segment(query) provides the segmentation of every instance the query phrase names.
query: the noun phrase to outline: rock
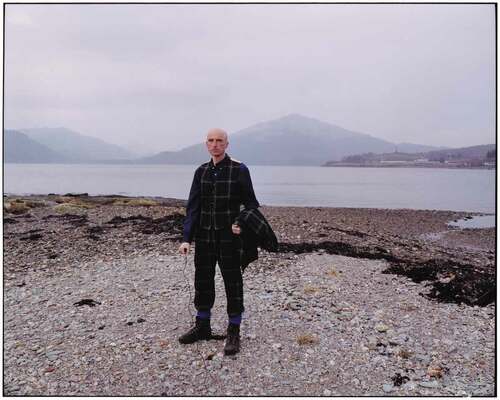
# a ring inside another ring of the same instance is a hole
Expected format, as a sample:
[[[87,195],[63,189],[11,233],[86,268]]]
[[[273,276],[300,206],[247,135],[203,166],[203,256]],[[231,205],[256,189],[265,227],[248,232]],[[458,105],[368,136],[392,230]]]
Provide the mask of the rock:
[[[301,305],[301,304],[295,301],[287,301],[284,306],[284,308],[290,310],[294,310],[292,311],[298,310],[303,307]]]
[[[402,385],[403,390],[404,389],[409,390],[414,390],[416,388],[416,384],[413,382],[408,382]]]
[[[394,389],[394,385],[391,383],[387,383],[383,385],[383,391],[387,393],[389,393],[393,391]]]
[[[410,339],[409,338],[407,335],[401,334],[403,335],[395,336],[397,337],[392,337],[388,340],[389,344],[395,346],[399,346],[403,344]]]
[[[323,396],[330,396],[332,395],[332,391],[328,389],[325,389],[323,392]]]
[[[369,336],[368,339],[368,345],[367,345],[369,349],[374,350],[377,348],[378,339],[374,336]]]
[[[420,361],[425,364],[428,364],[430,361],[430,356],[425,354],[416,354],[415,357],[416,360]]]
[[[437,381],[433,380],[429,381],[423,381],[419,382],[419,385],[426,388],[434,389],[439,387],[439,383]]]
[[[387,331],[389,328],[388,326],[382,323],[379,323],[375,325],[375,330],[382,333]]]

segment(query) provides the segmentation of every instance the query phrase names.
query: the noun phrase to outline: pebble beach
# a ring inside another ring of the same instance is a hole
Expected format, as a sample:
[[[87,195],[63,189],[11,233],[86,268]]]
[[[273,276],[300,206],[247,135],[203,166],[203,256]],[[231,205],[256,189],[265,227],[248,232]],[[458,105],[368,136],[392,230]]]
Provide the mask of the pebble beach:
[[[259,258],[244,271],[245,311],[241,329],[241,353],[228,357],[223,355],[224,340],[212,340],[182,346],[176,338],[192,325],[195,311],[192,305],[194,268],[192,251],[186,258],[178,254],[186,201],[174,199],[50,194],[43,196],[4,196],[4,395],[25,396],[425,396],[495,396],[495,280],[496,228],[464,229],[449,226],[447,222],[479,215],[472,212],[309,207],[260,207],[281,242],[278,253],[259,252]],[[216,334],[226,333],[225,297],[222,279],[218,270],[212,327]]]

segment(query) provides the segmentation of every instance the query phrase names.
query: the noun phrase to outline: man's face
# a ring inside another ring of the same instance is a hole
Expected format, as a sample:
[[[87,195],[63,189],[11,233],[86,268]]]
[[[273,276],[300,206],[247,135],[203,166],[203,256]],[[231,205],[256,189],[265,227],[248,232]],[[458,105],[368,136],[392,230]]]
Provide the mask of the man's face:
[[[224,153],[228,145],[227,137],[221,132],[209,132],[207,135],[206,145],[209,152],[211,156],[216,156],[214,157],[220,156]]]

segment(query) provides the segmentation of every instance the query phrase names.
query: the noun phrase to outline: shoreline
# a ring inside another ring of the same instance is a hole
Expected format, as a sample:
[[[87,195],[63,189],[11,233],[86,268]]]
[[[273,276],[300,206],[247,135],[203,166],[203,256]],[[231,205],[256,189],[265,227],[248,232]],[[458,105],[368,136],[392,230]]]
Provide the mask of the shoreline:
[[[462,170],[474,169],[495,170],[497,166],[470,166],[434,165],[370,165],[358,164],[342,163],[330,165],[326,163],[319,165],[301,165],[299,166],[312,167],[351,167],[355,168],[359,167],[364,168],[420,168],[439,169],[443,168],[448,169],[464,169]],[[136,165],[140,166],[155,165],[159,166],[164,165],[199,165],[198,163],[190,164],[176,164],[154,163],[141,163],[117,161],[111,161],[109,162],[97,162],[91,163],[87,162],[59,163],[39,163],[9,162],[5,164],[18,165],[114,165],[118,166],[123,165],[123,166]],[[267,167],[271,166],[290,167],[295,167],[298,165],[254,164],[249,164],[249,166]]]
[[[365,168],[416,168],[439,169],[449,169],[472,170],[495,170],[497,166],[480,166],[470,167],[460,166],[442,165],[444,166],[436,165],[420,165],[416,164],[400,165],[372,165],[354,164],[350,164],[346,163],[344,164],[321,165],[321,167],[342,167]]]
[[[149,195],[140,196],[113,194],[94,194],[71,192],[63,194],[59,193],[38,194],[34,193],[23,194],[6,192],[3,199],[8,198],[47,198],[51,196],[62,197],[83,197],[96,200],[97,202],[101,199],[117,199],[121,198],[140,199],[149,199],[159,201],[164,205],[178,205],[186,207],[187,199],[183,199],[159,196],[147,196]],[[390,211],[398,211],[402,210],[415,211],[442,212],[461,213],[473,216],[477,216],[496,215],[495,211],[489,212],[482,211],[464,210],[437,209],[423,208],[395,208],[373,207],[345,207],[314,205],[273,205],[261,204],[261,207],[286,208],[310,208],[333,209],[350,209]]]
[[[480,213],[433,210],[311,207],[292,207],[260,206],[261,210],[273,228],[280,244],[279,256],[289,253],[300,254],[320,251],[350,257],[387,260],[391,263],[390,271],[410,277],[417,282],[427,280],[432,283],[434,291],[431,295],[440,301],[464,302],[468,304],[489,304],[493,298],[490,292],[495,286],[495,274],[496,228],[463,229],[447,225],[451,221],[485,214]],[[163,236],[173,248],[182,240],[182,224],[185,213],[185,200],[156,197],[90,196],[81,193],[62,196],[57,194],[13,197],[4,197],[4,268],[9,270],[13,261],[22,258],[25,265],[31,265],[37,252],[47,253],[48,248],[60,248],[53,243],[70,239],[83,248],[95,248],[91,257],[121,257],[123,250],[119,250],[122,239],[128,244],[129,251],[156,245],[162,247],[159,242]],[[450,274],[461,277],[443,285],[441,276]],[[28,255],[22,251],[28,242],[33,245]],[[123,237],[127,232],[133,236],[133,242]],[[76,247],[74,256],[81,254],[82,250]],[[67,233],[68,225],[76,228]],[[53,249],[49,253],[59,253],[59,249]]]

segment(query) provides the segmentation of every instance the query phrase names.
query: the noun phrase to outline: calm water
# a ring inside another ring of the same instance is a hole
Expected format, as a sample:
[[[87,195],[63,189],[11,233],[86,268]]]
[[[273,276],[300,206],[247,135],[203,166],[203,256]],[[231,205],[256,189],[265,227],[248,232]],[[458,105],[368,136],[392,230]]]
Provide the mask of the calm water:
[[[487,215],[485,216],[474,216],[468,219],[461,219],[454,221],[449,222],[450,226],[458,227],[463,229],[466,228],[472,229],[477,228],[487,228],[496,226],[496,215]]]
[[[342,168],[275,166],[249,166],[257,197],[261,204],[276,205],[392,208],[431,209],[495,213],[495,170],[468,170],[412,168]],[[158,196],[187,199],[195,166],[183,165],[61,165],[39,164],[4,164],[4,192],[16,194],[37,194],[79,192],[86,192],[92,195],[101,194],[118,194],[134,196]]]

